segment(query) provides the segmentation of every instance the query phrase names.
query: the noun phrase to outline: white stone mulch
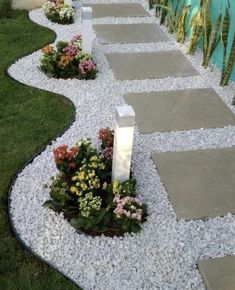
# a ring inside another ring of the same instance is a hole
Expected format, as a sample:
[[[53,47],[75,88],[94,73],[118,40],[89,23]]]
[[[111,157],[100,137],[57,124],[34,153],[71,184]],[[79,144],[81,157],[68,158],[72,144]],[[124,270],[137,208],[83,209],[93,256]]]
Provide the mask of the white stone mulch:
[[[214,67],[204,70],[201,66],[201,52],[192,57],[185,55],[199,72],[199,76],[180,78],[169,78],[158,80],[116,81],[103,52],[144,51],[156,51],[168,49],[179,49],[185,54],[186,46],[177,44],[170,35],[170,43],[113,45],[101,46],[95,39],[94,48],[94,56],[99,68],[98,78],[94,81],[64,80],[49,79],[38,68],[41,51],[36,52],[17,61],[8,69],[9,74],[18,81],[35,87],[62,94],[72,100],[76,108],[76,120],[66,133],[54,141],[20,173],[13,186],[10,199],[10,212],[16,232],[29,248],[84,289],[117,290],[157,289],[164,290],[176,289],[185,290],[189,289],[200,290],[205,289],[196,265],[201,259],[235,254],[235,217],[230,214],[205,221],[199,220],[186,222],[177,220],[159,176],[150,158],[151,151],[171,151],[230,147],[235,145],[235,127],[229,127],[213,129],[201,129],[181,132],[159,133],[141,135],[136,128],[132,169],[138,184],[138,191],[143,200],[147,203],[149,216],[141,232],[136,235],[127,235],[123,238],[91,237],[77,234],[62,216],[42,207],[43,202],[48,198],[48,190],[42,186],[46,183],[50,184],[50,177],[57,172],[53,161],[52,148],[65,143],[71,146],[82,137],[91,137],[95,144],[97,131],[101,127],[114,125],[115,106],[124,104],[123,93],[157,90],[161,91],[188,88],[199,88],[213,87],[230,109],[235,113],[235,108],[231,106],[235,85],[233,84],[223,89],[219,87],[219,72]],[[33,21],[52,29],[57,33],[57,39],[69,39],[80,32],[79,16],[75,24],[64,26],[50,23],[39,10],[33,10],[29,15]],[[144,0],[140,1],[146,8],[147,4]],[[134,21],[143,21],[141,17]],[[154,18],[150,19],[154,22],[159,22]]]

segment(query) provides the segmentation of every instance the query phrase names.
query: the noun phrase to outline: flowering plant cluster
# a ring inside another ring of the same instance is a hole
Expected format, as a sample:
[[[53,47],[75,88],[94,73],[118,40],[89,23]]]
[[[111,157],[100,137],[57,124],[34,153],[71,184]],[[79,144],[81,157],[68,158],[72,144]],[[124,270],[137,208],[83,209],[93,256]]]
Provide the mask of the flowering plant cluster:
[[[49,77],[64,78],[73,78],[75,77],[81,79],[95,79],[97,71],[96,66],[93,60],[91,55],[89,54],[82,53],[82,40],[80,34],[72,38],[70,42],[61,41],[57,42],[56,47],[49,45],[42,49],[43,55],[40,60],[40,67]]]
[[[98,137],[101,141],[100,148],[96,149],[91,143],[90,139],[83,139],[73,147],[69,148],[65,145],[60,146],[53,151],[56,165],[59,171],[57,175],[52,178],[52,182],[50,186],[50,199],[45,202],[44,206],[48,207],[57,212],[63,212],[65,217],[73,227],[86,233],[92,235],[106,234],[107,236],[122,235],[126,232],[138,232],[141,228],[141,224],[146,220],[147,212],[146,207],[141,200],[136,197],[135,188],[135,180],[131,179],[122,183],[117,180],[111,181],[112,157],[112,153],[114,134],[113,130],[108,128],[104,128],[99,131]],[[106,155],[105,152],[109,149],[110,153]]]
[[[47,18],[53,22],[59,23],[62,24],[70,24],[74,22],[74,9],[68,5],[64,4],[64,0],[57,0],[53,1],[48,1],[43,4],[42,8]]]

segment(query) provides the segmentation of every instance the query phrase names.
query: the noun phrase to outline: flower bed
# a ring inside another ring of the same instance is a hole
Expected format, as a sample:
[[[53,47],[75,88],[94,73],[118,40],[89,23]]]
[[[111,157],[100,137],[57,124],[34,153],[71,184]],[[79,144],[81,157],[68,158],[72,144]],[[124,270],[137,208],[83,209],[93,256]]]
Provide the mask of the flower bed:
[[[98,151],[92,144],[89,139],[83,139],[74,147],[68,149],[67,145],[63,145],[54,150],[54,157],[59,173],[52,178],[52,183],[50,186],[50,199],[43,204],[57,212],[63,212],[65,217],[73,227],[87,234],[95,236],[102,234],[109,236],[121,236],[126,232],[138,232],[141,228],[141,224],[146,220],[147,212],[146,207],[141,200],[136,197],[135,188],[135,180],[131,179],[121,183],[117,180],[111,181],[112,158],[113,146],[113,130],[107,128],[99,130],[99,138],[101,141],[101,145]]]
[[[91,55],[89,54],[82,53],[82,40],[80,35],[76,35],[78,36],[74,36],[70,42],[60,41],[56,44],[56,47],[49,45],[42,49],[43,55],[40,60],[40,67],[43,72],[50,77],[63,78],[71,78],[86,79],[86,80],[95,78],[97,72],[96,65],[93,60]]]
[[[51,21],[54,22],[61,24],[70,24],[74,22],[74,9],[68,5],[64,4],[64,1],[62,0],[56,0],[54,1],[48,1],[43,4],[42,9],[47,18]]]

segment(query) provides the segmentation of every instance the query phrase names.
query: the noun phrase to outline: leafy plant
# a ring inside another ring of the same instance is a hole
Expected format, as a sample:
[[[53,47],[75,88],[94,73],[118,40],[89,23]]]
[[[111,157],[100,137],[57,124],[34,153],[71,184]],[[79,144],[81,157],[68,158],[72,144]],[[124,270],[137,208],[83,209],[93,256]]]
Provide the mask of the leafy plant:
[[[52,182],[50,186],[50,199],[45,202],[44,206],[52,209],[57,212],[63,212],[65,217],[73,227],[92,235],[97,235],[103,233],[109,236],[118,235],[122,235],[126,232],[136,232],[141,229],[140,224],[145,221],[147,213],[145,205],[136,197],[135,189],[136,181],[131,179],[121,183],[117,180],[111,181],[112,159],[104,153],[107,148],[112,148],[114,137],[114,131],[108,128],[104,128],[99,131],[98,137],[101,141],[99,151],[94,147],[88,139],[83,139],[75,146],[69,149],[67,145],[61,145],[53,151],[56,165],[60,173],[52,178]]]
[[[203,61],[202,65],[204,66],[204,64],[206,60],[209,46],[209,42],[211,33],[211,29],[212,25],[210,15],[210,6],[211,0],[204,0],[202,7],[203,26]]]
[[[230,54],[227,60],[226,61],[224,66],[222,75],[220,85],[223,86],[227,85],[229,81],[234,65],[235,61],[235,35],[234,33],[233,41]]]
[[[176,38],[177,42],[179,42],[183,43],[185,39],[186,28],[186,18],[188,14],[189,10],[191,6],[192,5],[187,5],[189,6],[183,6],[183,7],[175,23],[175,28]]]
[[[192,17],[190,21],[190,25],[192,33],[188,49],[188,53],[192,55],[194,54],[197,46],[203,34],[203,15],[202,4],[202,0],[201,0],[200,4],[200,8],[198,10]]]
[[[219,38],[221,29],[222,15],[223,14],[220,14],[216,21],[215,25],[212,28],[211,34],[209,40],[208,47],[206,55],[206,57],[203,62],[203,66],[206,68],[208,67],[209,61],[219,42]]]
[[[9,0],[0,0],[0,19],[4,19],[9,17],[10,15],[11,9],[12,11],[11,6],[11,1]]]
[[[96,66],[90,54],[86,54],[82,53],[81,35],[77,35],[79,36],[74,36],[70,42],[59,41],[56,45],[56,47],[49,45],[42,49],[43,55],[40,60],[40,69],[50,77],[63,78],[65,79],[75,77],[81,79],[95,79],[97,72]]]
[[[221,35],[221,40],[223,48],[223,62],[222,73],[221,78],[220,85],[223,85],[225,76],[226,66],[226,59],[227,53],[228,39],[229,31],[230,21],[230,17],[228,7],[226,7],[225,15],[223,19]]]
[[[74,9],[71,7],[67,5],[65,5],[63,0],[59,0],[55,1],[48,1],[43,4],[42,8],[47,18],[53,22],[63,24],[70,24],[74,22]]]

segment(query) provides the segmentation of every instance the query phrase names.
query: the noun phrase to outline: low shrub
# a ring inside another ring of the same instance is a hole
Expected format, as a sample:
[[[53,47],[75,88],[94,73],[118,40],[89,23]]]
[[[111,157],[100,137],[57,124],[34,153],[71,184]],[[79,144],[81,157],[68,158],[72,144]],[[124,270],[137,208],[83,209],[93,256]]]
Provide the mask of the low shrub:
[[[56,0],[54,1],[48,1],[43,4],[42,8],[46,16],[50,21],[55,22],[61,24],[70,24],[74,22],[74,9],[68,5],[64,4],[64,1],[62,0]]]
[[[40,60],[40,69],[50,77],[61,78],[73,78],[84,79],[86,80],[95,78],[97,72],[96,65],[93,60],[91,55],[89,54],[82,53],[82,40],[80,35],[79,35],[72,38],[71,42],[59,41],[56,45],[56,47],[49,45],[42,49],[43,55]]]
[[[93,236],[103,234],[107,236],[122,236],[125,232],[136,233],[141,229],[141,224],[146,220],[147,212],[146,207],[136,195],[135,188],[136,182],[132,178],[121,183],[117,180],[111,181],[113,142],[113,131],[108,128],[104,128],[99,131],[99,137],[101,144],[99,151],[94,147],[89,139],[82,139],[76,146],[69,149],[67,145],[63,145],[54,150],[54,157],[59,173],[52,178],[52,183],[50,186],[50,199],[45,202],[44,206],[48,207],[57,212],[63,212],[65,217],[70,223],[75,228]]]

